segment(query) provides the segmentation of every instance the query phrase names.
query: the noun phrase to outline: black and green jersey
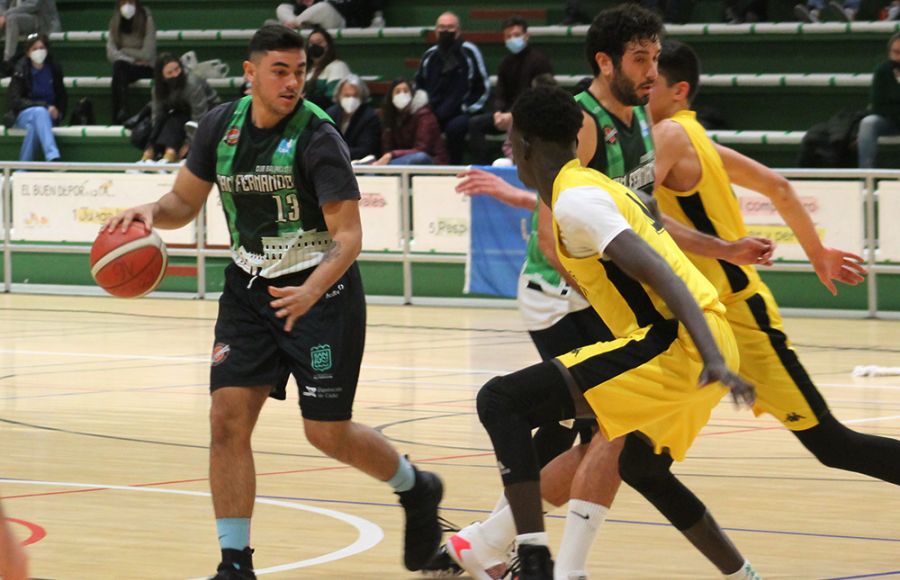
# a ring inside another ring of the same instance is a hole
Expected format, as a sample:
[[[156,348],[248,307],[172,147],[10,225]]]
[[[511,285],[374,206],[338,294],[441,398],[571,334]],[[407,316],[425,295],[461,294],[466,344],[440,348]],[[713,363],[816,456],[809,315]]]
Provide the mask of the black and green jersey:
[[[250,274],[271,278],[313,267],[319,263],[332,242],[321,208],[324,203],[359,198],[359,192],[345,143],[327,115],[312,103],[301,101],[295,111],[274,128],[262,130],[251,123],[252,98],[248,96],[215,109],[201,120],[186,166],[198,177],[218,185],[230,233],[232,258],[237,265]]]
[[[593,117],[597,131],[597,145],[595,153],[587,166],[602,173],[633,190],[640,191],[652,197],[655,180],[655,156],[651,130],[644,107],[634,107],[631,126],[627,126],[619,119],[607,111],[588,90],[578,94],[575,98],[584,111]]]

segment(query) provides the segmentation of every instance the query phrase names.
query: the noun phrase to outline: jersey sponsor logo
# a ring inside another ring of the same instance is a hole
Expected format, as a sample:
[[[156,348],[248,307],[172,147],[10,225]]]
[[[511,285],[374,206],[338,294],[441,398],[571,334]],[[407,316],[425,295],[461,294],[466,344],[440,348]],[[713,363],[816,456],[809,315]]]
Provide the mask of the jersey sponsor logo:
[[[224,138],[224,141],[226,145],[232,146],[236,145],[239,139],[240,133],[240,129],[237,127],[231,127],[227,132]]]
[[[279,144],[277,148],[276,152],[280,154],[285,154],[289,153],[294,140],[290,138],[283,138]]]
[[[294,190],[294,180],[292,175],[283,174],[279,175],[248,173],[250,174],[239,174],[231,176],[223,175],[217,175],[217,181],[220,191],[226,193],[273,193],[285,190]]]
[[[605,125],[602,129],[604,134],[604,138],[606,142],[611,144],[615,144],[617,140],[617,130],[614,126],[610,125]]]
[[[314,371],[321,372],[331,369],[333,364],[331,346],[328,344],[322,344],[311,347],[310,352],[311,366]]]
[[[223,343],[215,343],[213,351],[211,357],[211,366],[217,366],[223,363],[227,358],[230,353],[230,345]]]

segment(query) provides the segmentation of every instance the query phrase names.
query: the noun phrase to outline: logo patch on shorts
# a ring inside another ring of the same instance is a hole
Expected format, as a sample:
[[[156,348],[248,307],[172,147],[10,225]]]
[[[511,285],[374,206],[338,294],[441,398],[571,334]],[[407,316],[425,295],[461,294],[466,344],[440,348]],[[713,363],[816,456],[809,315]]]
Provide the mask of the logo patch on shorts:
[[[217,366],[225,361],[230,353],[230,345],[223,343],[216,343],[213,350],[211,358],[211,366]]]
[[[314,371],[321,372],[331,369],[333,364],[332,358],[331,347],[329,344],[322,344],[311,347],[310,352],[311,366]]]

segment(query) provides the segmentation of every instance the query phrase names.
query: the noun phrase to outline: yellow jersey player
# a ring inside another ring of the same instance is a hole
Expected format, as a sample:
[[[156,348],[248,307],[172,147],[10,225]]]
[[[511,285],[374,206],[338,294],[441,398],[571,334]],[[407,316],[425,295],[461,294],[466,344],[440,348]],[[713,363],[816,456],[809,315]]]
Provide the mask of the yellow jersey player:
[[[674,458],[681,461],[720,398],[730,389],[737,402],[753,402],[753,388],[727,369],[738,364],[736,345],[713,286],[699,273],[632,190],[593,170],[581,167],[576,155],[576,136],[582,123],[581,111],[569,93],[552,86],[525,91],[513,108],[512,146],[521,181],[537,191],[553,212],[553,223],[560,260],[615,336],[615,340],[586,345],[560,357],[487,382],[477,396],[478,416],[492,440],[505,491],[516,525],[521,580],[553,580],[553,568],[543,524],[538,466],[531,439],[531,429],[546,422],[594,413],[606,438],[625,437],[620,463],[622,479],[637,489],[723,573],[738,578],[759,578],[715,522],[701,501],[672,475],[670,468]]]
[[[692,49],[681,42],[666,41],[659,62],[660,74],[650,100],[653,117],[659,121],[654,128],[654,138],[666,145],[657,151],[657,198],[660,211],[667,215],[666,226],[700,271],[715,285],[721,301],[728,307],[726,315],[737,340],[741,361],[740,374],[757,387],[756,414],[770,413],[783,423],[823,465],[864,474],[900,485],[900,440],[853,432],[836,419],[798,359],[787,338],[775,300],[753,265],[734,265],[747,262],[767,263],[772,250],[763,246],[769,242],[749,237],[730,184],[734,183],[766,195],[796,235],[823,285],[833,294],[837,292],[834,281],[855,285],[864,279],[860,256],[822,245],[812,221],[788,181],[770,169],[734,151],[712,142],[689,106],[699,87],[699,59]]]

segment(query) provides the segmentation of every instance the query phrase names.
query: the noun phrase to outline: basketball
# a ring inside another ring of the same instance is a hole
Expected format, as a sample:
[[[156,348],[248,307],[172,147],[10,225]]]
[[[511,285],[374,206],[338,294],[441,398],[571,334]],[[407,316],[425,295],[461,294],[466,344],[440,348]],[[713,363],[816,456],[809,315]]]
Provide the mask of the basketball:
[[[119,226],[112,232],[105,229],[101,230],[92,247],[90,254],[91,275],[99,286],[114,296],[126,298],[137,298],[154,290],[164,277],[167,264],[167,253],[164,243],[155,231],[147,231],[143,222],[133,221],[126,232],[122,232]]]

